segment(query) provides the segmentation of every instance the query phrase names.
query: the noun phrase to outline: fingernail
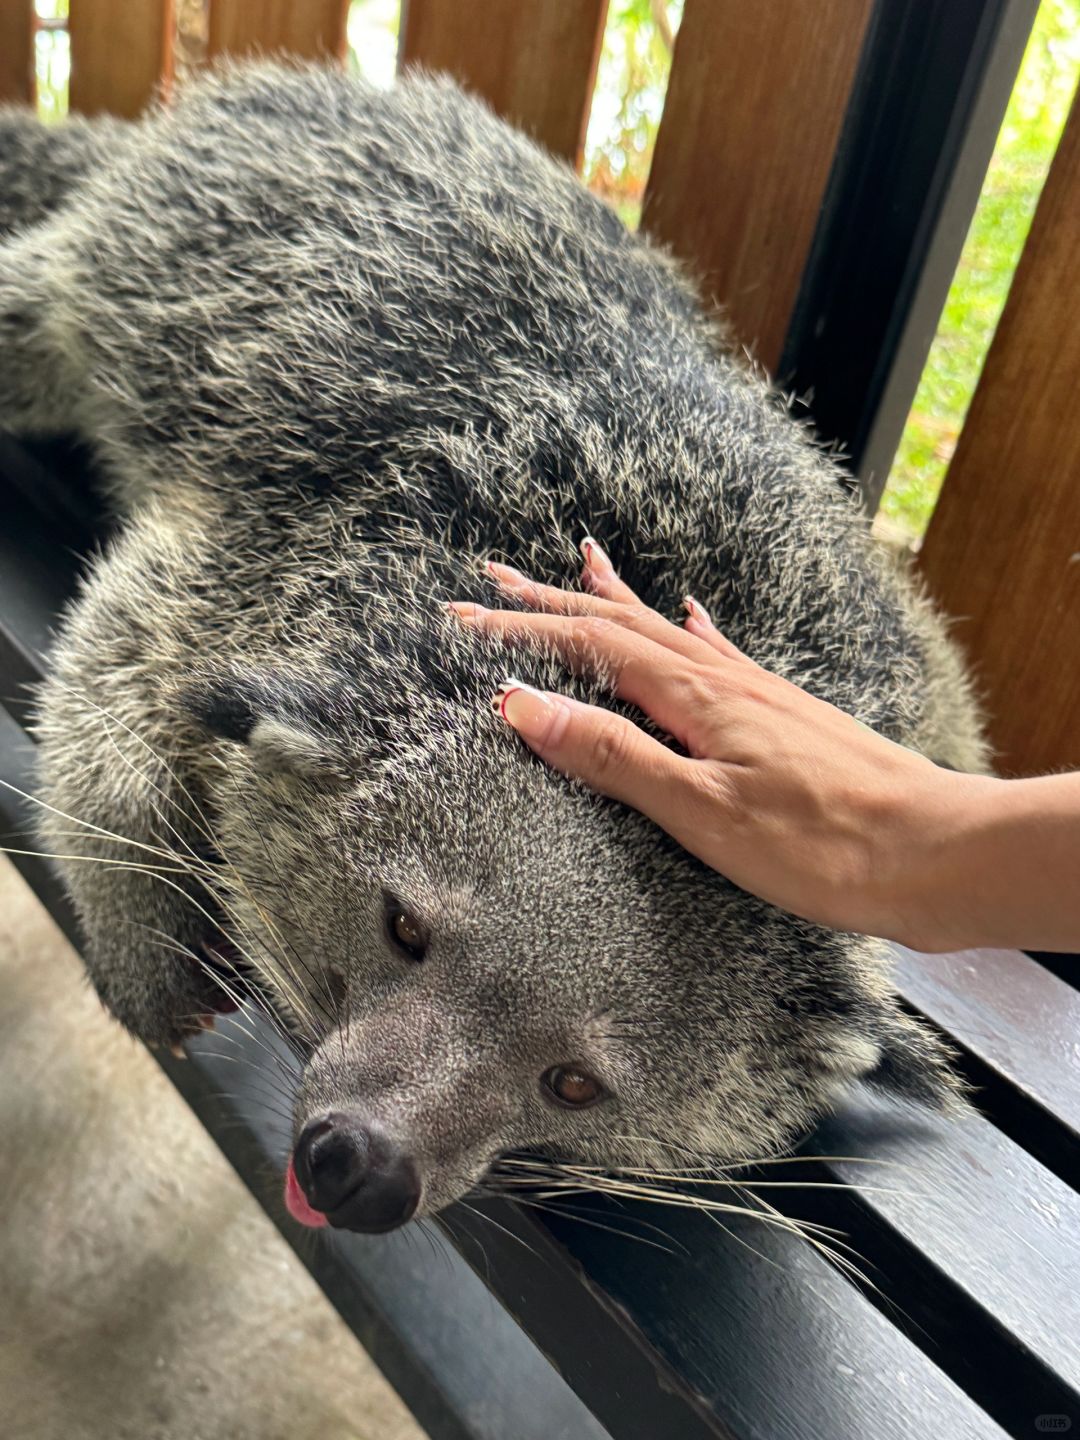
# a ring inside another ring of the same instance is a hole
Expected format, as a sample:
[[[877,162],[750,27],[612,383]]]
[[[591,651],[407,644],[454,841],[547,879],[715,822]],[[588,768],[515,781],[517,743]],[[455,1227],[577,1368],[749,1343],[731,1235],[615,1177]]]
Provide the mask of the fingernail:
[[[559,697],[548,694],[512,677],[507,677],[491,699],[492,710],[527,740],[542,741],[550,735],[552,728],[565,708]]]
[[[696,620],[705,625],[712,626],[711,618],[703,606],[691,596],[685,596],[683,602],[684,608],[692,619]]]
[[[489,560],[484,567],[500,584],[512,589],[519,589],[524,588],[530,583],[525,575],[513,567],[502,563]]]
[[[595,539],[587,535],[581,542],[581,550],[587,566],[596,576],[606,578],[613,577],[615,573],[614,568],[607,554]]]
[[[447,607],[459,620],[467,624],[476,623],[479,617],[485,613],[485,608],[472,602],[460,601],[448,601]]]

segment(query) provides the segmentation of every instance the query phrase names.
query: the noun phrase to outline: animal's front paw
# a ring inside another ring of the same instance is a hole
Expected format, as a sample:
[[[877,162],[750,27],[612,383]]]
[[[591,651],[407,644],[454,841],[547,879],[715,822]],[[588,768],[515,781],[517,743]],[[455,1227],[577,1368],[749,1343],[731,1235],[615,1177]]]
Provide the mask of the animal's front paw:
[[[175,1048],[188,1037],[212,1026],[217,1015],[237,1010],[247,995],[242,961],[228,940],[207,924],[207,935],[177,937],[164,933],[125,944],[123,925],[113,934],[91,936],[84,957],[90,978],[105,1007],[135,1036],[148,1044]]]

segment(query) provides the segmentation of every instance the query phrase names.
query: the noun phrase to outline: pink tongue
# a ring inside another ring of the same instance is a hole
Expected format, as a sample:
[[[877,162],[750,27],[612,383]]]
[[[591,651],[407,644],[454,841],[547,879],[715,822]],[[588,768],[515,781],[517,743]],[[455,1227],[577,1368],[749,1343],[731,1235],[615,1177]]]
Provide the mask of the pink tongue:
[[[307,1227],[316,1228],[325,1226],[329,1223],[325,1214],[312,1208],[306,1198],[296,1177],[291,1156],[286,1171],[284,1197],[286,1207],[290,1215],[299,1223]]]

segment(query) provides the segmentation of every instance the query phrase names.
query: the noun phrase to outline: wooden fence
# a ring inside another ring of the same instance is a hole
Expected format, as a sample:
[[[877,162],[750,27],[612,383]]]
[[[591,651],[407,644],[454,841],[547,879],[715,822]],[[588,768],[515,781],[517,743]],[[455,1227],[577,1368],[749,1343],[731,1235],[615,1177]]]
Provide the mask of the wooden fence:
[[[1080,765],[1080,410],[1072,396],[1080,381],[1080,289],[1072,278],[1072,258],[1080,241],[1080,119],[1073,113],[921,556],[927,584],[957,620],[956,631],[984,686],[999,763],[1008,774]],[[710,296],[725,305],[738,338],[775,374],[784,351],[830,193],[834,191],[870,30],[890,7],[867,0],[815,0],[812,13],[788,0],[687,0],[643,211],[643,226],[692,266]],[[401,62],[449,70],[503,114],[574,164],[580,161],[607,7],[605,0],[406,0],[401,41]],[[71,108],[133,116],[172,78],[173,0],[70,0]],[[340,58],[345,53],[346,0],[208,0],[207,57],[281,51],[309,57]],[[31,0],[0,0],[0,99],[32,100],[34,24]],[[1006,23],[1019,1],[987,2],[984,11]],[[952,21],[972,5],[957,2]]]
[[[1075,263],[1080,250],[1080,105],[1074,103],[921,553],[921,565],[934,594],[957,620],[956,633],[978,669],[989,699],[993,737],[1002,769],[1028,772],[1080,767],[1080,286]]]

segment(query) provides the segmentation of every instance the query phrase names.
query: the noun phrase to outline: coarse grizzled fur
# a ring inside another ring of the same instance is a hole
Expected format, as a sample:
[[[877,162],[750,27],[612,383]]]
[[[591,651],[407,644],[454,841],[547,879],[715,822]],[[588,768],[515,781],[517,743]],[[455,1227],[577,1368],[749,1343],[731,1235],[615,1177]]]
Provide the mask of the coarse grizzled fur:
[[[767,1152],[791,1138],[858,1076],[933,1102],[952,1085],[938,1044],[897,1008],[878,944],[810,925],[750,897],[682,852],[646,821],[549,773],[488,710],[488,698],[508,667],[504,651],[446,617],[447,597],[484,598],[477,557],[498,556],[538,576],[573,583],[580,536],[595,532],[641,597],[669,613],[691,591],[747,653],[886,734],[956,768],[981,768],[986,756],[968,684],[941,624],[915,589],[873,546],[832,462],[738,359],[670,260],[625,228],[562,167],[447,82],[413,77],[386,94],[332,72],[259,66],[204,80],[130,130],[81,123],[49,132],[8,111],[0,135],[0,423],[15,431],[73,431],[92,446],[122,519],[64,622],[39,719],[47,835],[54,849],[128,864],[68,863],[66,876],[88,934],[88,968],[105,1002],[138,1036],[169,1041],[210,997],[185,955],[222,929],[243,947],[312,1046],[296,1111],[299,1124],[325,1106],[361,1108],[417,1157],[428,1214],[465,1192],[505,1148],[540,1147],[604,1165],[670,1162],[670,1142],[723,1159]],[[587,1066],[611,1095],[579,1113],[547,1104],[537,1078],[559,1061]],[[428,958],[410,964],[386,940],[387,895],[429,926]],[[595,695],[598,682],[572,681],[547,657],[515,654],[511,666],[533,682]],[[214,900],[193,873],[157,873],[138,864],[183,866],[191,854],[214,869]]]

